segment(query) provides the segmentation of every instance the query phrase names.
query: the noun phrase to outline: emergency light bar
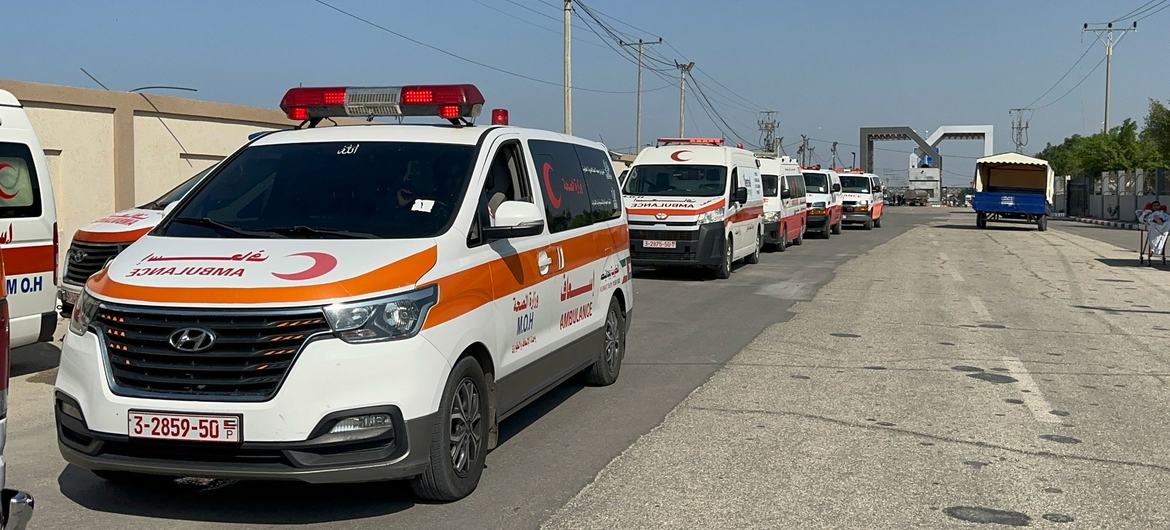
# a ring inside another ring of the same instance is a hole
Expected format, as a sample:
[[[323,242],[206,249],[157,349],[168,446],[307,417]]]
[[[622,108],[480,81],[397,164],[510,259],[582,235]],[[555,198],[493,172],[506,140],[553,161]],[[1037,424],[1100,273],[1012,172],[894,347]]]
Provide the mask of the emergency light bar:
[[[298,87],[289,89],[282,99],[280,107],[290,119],[317,121],[324,118],[341,117],[436,116],[453,121],[463,118],[473,118],[479,115],[485,100],[476,86],[469,84],[454,85],[419,85],[396,87]]]
[[[658,138],[656,143],[660,146],[667,145],[709,145],[720,146],[724,144],[724,139],[720,138]]]

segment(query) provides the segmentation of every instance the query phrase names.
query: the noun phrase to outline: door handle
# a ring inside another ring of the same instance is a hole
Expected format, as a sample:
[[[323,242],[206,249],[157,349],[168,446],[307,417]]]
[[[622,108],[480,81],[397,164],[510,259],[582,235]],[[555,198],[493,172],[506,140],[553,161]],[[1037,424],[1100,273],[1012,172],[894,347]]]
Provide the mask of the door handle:
[[[563,270],[566,266],[564,254],[563,247],[557,246],[556,250],[558,258],[558,270]]]
[[[540,274],[544,275],[548,273],[551,265],[552,265],[552,260],[545,251],[542,251],[538,254],[537,263]]]

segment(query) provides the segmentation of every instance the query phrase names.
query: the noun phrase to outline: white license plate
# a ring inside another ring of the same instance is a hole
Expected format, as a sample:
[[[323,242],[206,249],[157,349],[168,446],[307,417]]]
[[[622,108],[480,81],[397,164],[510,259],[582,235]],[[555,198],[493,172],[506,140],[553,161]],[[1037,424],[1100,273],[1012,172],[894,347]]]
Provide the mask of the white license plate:
[[[62,302],[71,305],[76,305],[79,298],[80,293],[68,290],[62,289],[59,291]]]
[[[643,240],[643,248],[656,248],[673,249],[677,247],[677,242],[672,240]]]
[[[239,442],[241,438],[241,417],[231,415],[200,415],[194,414],[129,411],[128,416],[128,435],[132,438],[164,439],[203,442]]]

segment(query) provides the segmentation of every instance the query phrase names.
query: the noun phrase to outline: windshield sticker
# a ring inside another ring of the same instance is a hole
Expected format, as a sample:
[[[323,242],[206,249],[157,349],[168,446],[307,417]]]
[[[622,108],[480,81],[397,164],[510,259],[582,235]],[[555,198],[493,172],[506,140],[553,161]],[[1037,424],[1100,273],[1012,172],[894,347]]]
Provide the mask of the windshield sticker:
[[[411,211],[416,211],[426,213],[430,213],[436,201],[427,199],[416,199],[411,207]]]
[[[116,224],[118,225],[131,226],[148,218],[150,214],[138,212],[140,213],[118,214],[113,214],[99,219],[94,223]]]
[[[564,191],[574,193],[581,194],[585,194],[585,188],[583,183],[578,179],[574,178],[567,181],[562,181],[562,187]]]
[[[316,278],[324,275],[332,271],[337,266],[338,262],[337,258],[330,254],[322,252],[302,252],[286,256],[287,258],[304,257],[312,259],[313,263],[307,268],[298,272],[288,273],[282,273],[272,272],[271,275],[279,279],[293,281],[302,281]]]
[[[611,178],[611,173],[602,168],[598,168],[590,166],[584,166],[584,164],[581,168],[582,172],[586,174],[593,174],[608,177],[606,178]]]
[[[349,155],[356,154],[360,148],[360,144],[352,144],[344,146],[337,151],[337,155]]]
[[[19,174],[14,166],[10,164],[0,162],[0,199],[9,200],[13,199],[19,194],[19,189],[8,191],[16,187],[19,183]]]
[[[554,209],[561,209],[562,199],[555,194],[551,180],[554,169],[551,163],[546,162],[542,164],[542,176],[550,204],[552,205]]]

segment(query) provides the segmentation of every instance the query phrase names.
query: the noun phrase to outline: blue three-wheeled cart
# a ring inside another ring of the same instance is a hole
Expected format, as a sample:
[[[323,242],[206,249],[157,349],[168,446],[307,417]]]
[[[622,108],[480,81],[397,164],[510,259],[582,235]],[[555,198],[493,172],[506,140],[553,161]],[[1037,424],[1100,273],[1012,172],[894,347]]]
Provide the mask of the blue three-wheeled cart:
[[[1054,174],[1047,161],[1015,153],[1004,153],[978,159],[976,163],[975,190],[973,206],[977,214],[976,223],[978,228],[986,228],[987,222],[1008,219],[1014,219],[1035,222],[1038,230],[1045,232],[1052,205]]]

